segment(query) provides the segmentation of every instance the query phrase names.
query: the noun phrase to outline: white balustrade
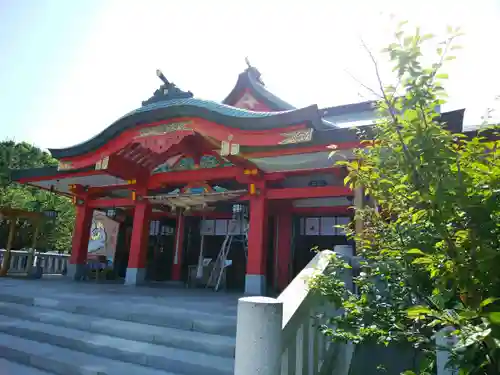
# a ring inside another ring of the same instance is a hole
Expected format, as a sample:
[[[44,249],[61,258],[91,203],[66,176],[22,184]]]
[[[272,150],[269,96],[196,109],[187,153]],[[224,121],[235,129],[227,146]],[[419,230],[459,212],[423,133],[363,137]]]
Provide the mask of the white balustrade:
[[[436,351],[436,355],[437,375],[458,375],[458,369],[448,366],[451,356],[450,350],[457,341],[457,338],[450,333],[456,330],[452,327],[445,327],[438,332],[435,339],[437,347]]]
[[[69,257],[69,254],[49,253],[42,253],[34,251],[33,262],[32,267],[35,267],[38,261],[44,274],[62,274],[66,268]],[[28,262],[30,258],[30,250],[11,250],[9,274],[20,274],[28,272]],[[0,254],[5,257],[6,250],[4,249],[0,249]]]
[[[335,344],[321,332],[320,327],[324,325],[328,326],[328,318],[338,313],[333,306],[308,288],[308,283],[311,277],[318,273],[324,273],[327,269],[332,253],[331,251],[322,251],[300,272],[278,298],[256,297],[244,297],[239,300],[238,305],[235,370],[235,375],[307,375],[326,374],[347,375],[353,351],[353,344]],[[344,248],[338,250],[339,255],[343,256],[348,260],[349,256]],[[346,275],[352,280],[353,275]]]

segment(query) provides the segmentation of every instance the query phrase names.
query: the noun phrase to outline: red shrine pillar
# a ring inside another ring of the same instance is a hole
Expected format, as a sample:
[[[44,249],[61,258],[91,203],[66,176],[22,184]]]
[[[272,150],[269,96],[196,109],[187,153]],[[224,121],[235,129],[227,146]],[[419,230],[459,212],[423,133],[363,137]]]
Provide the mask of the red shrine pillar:
[[[253,295],[266,295],[266,262],[267,258],[266,245],[267,232],[268,228],[267,205],[267,201],[263,195],[255,195],[250,197],[249,202],[250,206],[249,219],[248,246],[248,255],[245,282],[245,293]]]
[[[182,262],[184,242],[185,217],[180,209],[179,211],[178,209],[175,233],[174,256],[172,267],[171,279],[174,281],[181,281],[182,266]]]
[[[67,275],[74,280],[82,280],[85,276],[89,240],[93,215],[93,209],[88,207],[88,203],[86,200],[81,203],[76,205],[76,215],[72,241],[72,249],[71,254],[67,268]]]
[[[291,255],[292,237],[292,214],[289,206],[279,209],[279,212],[276,216],[276,247],[275,247],[277,262],[276,261],[275,273],[277,276],[277,287],[279,291],[283,291],[289,283],[290,279],[290,266],[292,259]]]
[[[126,272],[125,285],[136,285],[144,282],[146,271],[146,262],[149,237],[149,229],[152,210],[150,203],[146,200],[138,200],[135,205],[133,221],[132,235],[131,237],[128,264]]]

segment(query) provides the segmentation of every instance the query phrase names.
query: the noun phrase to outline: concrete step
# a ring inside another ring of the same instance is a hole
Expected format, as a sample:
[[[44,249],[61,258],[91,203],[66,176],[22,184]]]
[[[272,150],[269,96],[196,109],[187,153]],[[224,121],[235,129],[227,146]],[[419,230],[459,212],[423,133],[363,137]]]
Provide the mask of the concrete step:
[[[11,302],[24,305],[41,307],[96,317],[107,318],[179,329],[234,337],[236,333],[236,316],[220,314],[212,312],[204,312],[194,309],[186,309],[169,306],[143,303],[139,304],[126,303],[126,298],[120,303],[107,304],[105,299],[99,300],[67,301],[54,298],[41,298],[15,295],[2,292],[0,296],[0,302]]]
[[[54,374],[44,371],[40,370],[13,362],[11,362],[3,358],[0,358],[0,374],[3,375],[52,375]]]
[[[58,375],[171,375],[175,374],[146,367],[118,361],[75,351],[44,343],[36,342],[6,334],[0,333],[0,355],[5,359],[9,361],[32,367]],[[25,375],[21,371],[15,375]],[[30,373],[26,371],[26,375]]]
[[[99,334],[103,334],[130,340],[161,345],[229,358],[234,358],[235,346],[235,338],[231,337],[177,329],[119,320],[93,317],[90,320],[88,315],[72,313],[46,308],[31,306],[8,302],[0,302],[0,314],[14,318],[22,319],[55,325],[61,327],[76,329]]]
[[[150,367],[161,370],[170,371],[181,374],[200,374],[215,375],[224,374],[229,375],[233,373],[234,359],[226,358],[196,352],[172,348],[160,345],[134,341],[110,336],[61,327],[55,325],[10,318],[0,315],[0,331],[6,334],[56,346],[112,359]]]

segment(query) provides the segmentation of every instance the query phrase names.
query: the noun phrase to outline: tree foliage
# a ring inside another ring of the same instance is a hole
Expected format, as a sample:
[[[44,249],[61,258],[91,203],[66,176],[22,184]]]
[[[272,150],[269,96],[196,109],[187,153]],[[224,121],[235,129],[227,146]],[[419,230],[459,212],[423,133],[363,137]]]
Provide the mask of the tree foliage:
[[[58,214],[57,220],[45,222],[41,229],[37,247],[41,249],[63,251],[69,251],[71,247],[71,238],[74,220],[74,209],[70,200],[65,197],[57,196],[53,193],[33,187],[18,184],[10,180],[10,170],[25,169],[52,166],[56,166],[58,162],[47,153],[25,142],[17,143],[13,141],[2,141],[0,145],[0,207],[7,207],[40,212],[44,210],[56,210]],[[14,244],[14,248],[31,247],[34,229],[28,221],[19,221],[17,229],[17,234]],[[8,226],[5,220],[0,220],[0,247],[4,247],[7,240]]]
[[[354,279],[357,293],[347,290],[334,267],[350,267],[338,258],[334,258],[332,272],[315,278],[311,285],[344,309],[344,315],[332,319],[338,329],[326,331],[334,340],[377,343],[383,345],[410,343],[423,354],[421,375],[435,372],[436,332],[450,326],[456,341],[451,350],[454,365],[460,369],[460,374],[500,374],[500,212],[500,144],[497,126],[472,137],[451,133],[441,124],[438,108],[445,103],[446,94],[443,85],[447,75],[442,71],[447,62],[456,58],[449,53],[459,47],[454,42],[460,31],[449,28],[447,37],[437,44],[437,59],[425,67],[422,50],[433,40],[432,35],[406,34],[401,24],[396,33],[396,41],[385,50],[393,64],[398,84],[387,87],[380,84],[381,92],[379,105],[380,119],[367,136],[366,147],[355,151],[356,161],[342,162],[349,170],[345,183],[354,188],[360,187],[376,202],[356,210],[355,218],[363,223],[363,230],[356,233],[352,223],[347,232],[355,240],[357,253],[361,258],[361,272]],[[373,58],[377,74],[378,68]]]

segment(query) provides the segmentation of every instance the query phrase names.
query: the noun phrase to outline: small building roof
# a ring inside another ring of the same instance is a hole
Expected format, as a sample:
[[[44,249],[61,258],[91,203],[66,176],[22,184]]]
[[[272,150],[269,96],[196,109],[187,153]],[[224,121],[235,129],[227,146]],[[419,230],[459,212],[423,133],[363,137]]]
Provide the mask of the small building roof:
[[[250,90],[251,94],[259,101],[266,105],[270,110],[275,111],[294,110],[296,107],[288,103],[267,90],[261,78],[261,74],[257,68],[249,65],[247,69],[239,74],[236,84],[230,93],[223,101],[224,104],[231,105],[235,105],[240,98],[244,94],[246,90]]]
[[[44,213],[23,210],[9,207],[0,207],[0,216],[3,216],[9,218],[15,218],[35,220],[36,221],[46,219],[48,218],[43,214]]]

